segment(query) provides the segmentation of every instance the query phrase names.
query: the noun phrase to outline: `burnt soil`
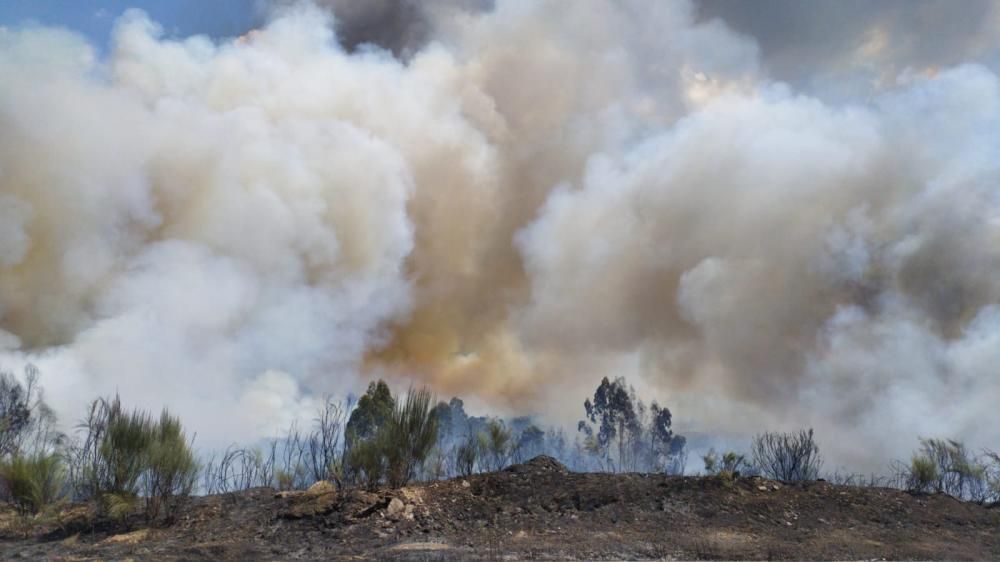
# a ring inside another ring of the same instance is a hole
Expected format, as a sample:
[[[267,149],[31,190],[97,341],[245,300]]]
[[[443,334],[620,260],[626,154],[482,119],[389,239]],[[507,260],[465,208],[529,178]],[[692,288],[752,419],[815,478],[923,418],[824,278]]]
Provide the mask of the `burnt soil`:
[[[1000,559],[1000,510],[959,501],[944,495],[915,495],[891,489],[838,486],[823,482],[787,484],[758,478],[674,477],[656,474],[571,473],[547,456],[502,471],[372,493],[357,490],[337,491],[324,483],[307,492],[277,493],[271,489],[255,489],[240,493],[192,498],[179,517],[169,525],[145,527],[139,518],[124,524],[95,519],[87,505],[67,506],[56,516],[32,520],[17,517],[5,506],[0,517],[0,558],[35,560],[310,560],[333,559],[386,560],[695,559]]]

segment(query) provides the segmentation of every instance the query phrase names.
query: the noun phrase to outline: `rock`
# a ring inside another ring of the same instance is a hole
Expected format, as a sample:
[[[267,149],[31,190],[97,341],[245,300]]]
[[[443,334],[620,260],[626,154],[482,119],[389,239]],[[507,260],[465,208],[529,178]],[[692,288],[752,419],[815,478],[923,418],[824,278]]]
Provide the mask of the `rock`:
[[[422,490],[415,488],[403,488],[399,490],[405,503],[410,504],[419,505],[423,505],[423,494]]]
[[[336,488],[334,484],[326,480],[322,480],[316,482],[309,487],[306,492],[312,495],[318,495],[336,492]]]
[[[462,480],[461,485],[464,488],[468,488],[471,486],[469,482],[466,480]]]
[[[110,536],[99,543],[103,545],[112,544],[125,544],[134,545],[150,538],[152,532],[149,528]]]
[[[329,514],[335,510],[340,501],[340,497],[333,485],[328,482],[321,481],[315,484],[305,491],[293,492],[282,492],[275,496],[290,499],[290,504],[284,511],[280,512],[280,516],[287,519],[298,519]],[[320,487],[319,484],[327,484]]]
[[[768,487],[763,485],[757,486],[757,488],[760,491],[768,491]]]
[[[392,498],[387,507],[385,512],[386,516],[391,517],[399,517],[404,513],[405,507],[404,503],[398,498]]]

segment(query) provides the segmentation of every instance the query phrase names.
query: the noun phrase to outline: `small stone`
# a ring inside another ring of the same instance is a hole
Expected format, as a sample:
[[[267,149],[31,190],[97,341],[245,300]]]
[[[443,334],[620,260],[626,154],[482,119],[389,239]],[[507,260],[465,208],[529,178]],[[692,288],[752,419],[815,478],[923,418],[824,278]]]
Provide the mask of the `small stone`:
[[[392,498],[385,512],[387,516],[391,517],[395,517],[401,515],[404,511],[406,507],[400,499],[396,498]]]
[[[767,486],[761,485],[756,488],[760,491],[768,491],[768,490]]]
[[[468,488],[471,486],[469,482],[465,480],[464,479],[461,483],[461,486],[464,488]]]

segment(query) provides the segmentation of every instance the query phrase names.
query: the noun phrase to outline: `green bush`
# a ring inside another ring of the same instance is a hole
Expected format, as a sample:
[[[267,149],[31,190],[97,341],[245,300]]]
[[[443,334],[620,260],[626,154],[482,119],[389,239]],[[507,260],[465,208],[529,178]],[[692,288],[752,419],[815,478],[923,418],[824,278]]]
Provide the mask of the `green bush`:
[[[357,441],[346,453],[345,462],[348,468],[349,479],[360,483],[368,489],[376,489],[382,479],[385,471],[385,462],[383,453],[382,444],[376,436],[365,440]]]
[[[747,460],[745,455],[739,454],[733,451],[724,452],[721,456],[714,449],[710,449],[708,453],[702,457],[704,464],[706,474],[723,476],[728,478],[732,478],[738,475],[747,475],[754,472],[753,468]]]
[[[42,453],[30,456],[16,455],[0,464],[0,480],[9,499],[23,513],[36,514],[59,499],[64,483],[65,473],[61,457],[53,453]]]
[[[915,457],[919,457],[923,464],[931,464],[935,466],[934,490],[959,498],[981,501],[986,500],[990,493],[986,466],[972,454],[962,442],[949,439],[921,439],[921,448]]]
[[[495,471],[502,470],[507,463],[510,455],[512,441],[512,433],[501,421],[495,420],[490,420],[485,433],[486,439],[486,450],[489,454],[491,469]]]
[[[113,495],[121,498],[138,496],[139,490],[139,481],[148,465],[148,454],[154,439],[154,425],[147,413],[139,411],[124,412],[117,398],[108,405],[106,432],[98,450],[102,461],[97,477],[98,481],[97,488],[102,495]]]
[[[144,490],[147,500],[147,516],[154,519],[162,512],[169,517],[173,516],[178,501],[192,493],[199,471],[198,464],[184,434],[179,420],[164,410],[158,423],[152,425],[152,438],[146,452],[146,470],[144,476],[145,483]]]
[[[386,479],[391,487],[404,487],[416,474],[418,468],[424,461],[436,443],[438,431],[437,420],[432,411],[433,397],[428,389],[410,390],[401,406],[397,404],[379,436],[386,462]]]
[[[470,434],[463,443],[458,446],[455,451],[456,458],[455,461],[456,470],[460,476],[471,476],[475,471],[476,464],[480,455],[481,443],[480,436],[475,434]]]
[[[719,458],[717,453],[714,449],[710,449],[708,453],[702,456],[702,461],[703,459],[705,473],[711,475],[716,475],[719,471]]]
[[[87,484],[76,488],[87,491],[111,517],[124,519],[144,502],[146,518],[154,519],[161,515],[172,516],[179,502],[192,492],[199,472],[199,467],[178,419],[164,409],[158,421],[142,410],[125,411],[117,396],[111,400],[99,400],[90,408],[90,415],[84,427],[87,431],[86,447],[77,455]]]
[[[936,489],[940,476],[936,462],[925,454],[914,454],[911,460],[907,486],[910,491],[917,492],[926,492]]]
[[[431,407],[432,398],[428,389],[410,391],[403,401],[395,403],[393,409],[374,434],[367,438],[355,440],[345,453],[345,464],[351,479],[373,489],[384,479],[391,487],[402,487],[413,479],[437,441],[437,419]]]

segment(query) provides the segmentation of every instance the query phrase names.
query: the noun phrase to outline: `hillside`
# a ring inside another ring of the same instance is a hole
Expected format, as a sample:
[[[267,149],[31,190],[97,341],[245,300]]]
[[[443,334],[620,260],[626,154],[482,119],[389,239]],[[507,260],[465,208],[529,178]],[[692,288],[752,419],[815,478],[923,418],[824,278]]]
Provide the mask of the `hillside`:
[[[83,560],[90,559],[235,560],[401,559],[405,560],[582,559],[1000,559],[1000,510],[964,503],[943,495],[915,496],[898,490],[836,486],[825,482],[785,484],[758,478],[674,477],[659,475],[570,473],[552,458],[539,457],[497,472],[373,493],[358,491],[337,492],[323,482],[306,492],[278,493],[270,489],[255,489],[240,493],[193,498],[177,522],[168,527],[143,529],[137,520],[129,530],[91,519],[85,506],[67,507],[58,522],[37,522],[28,529],[6,508],[0,536],[0,558]]]

